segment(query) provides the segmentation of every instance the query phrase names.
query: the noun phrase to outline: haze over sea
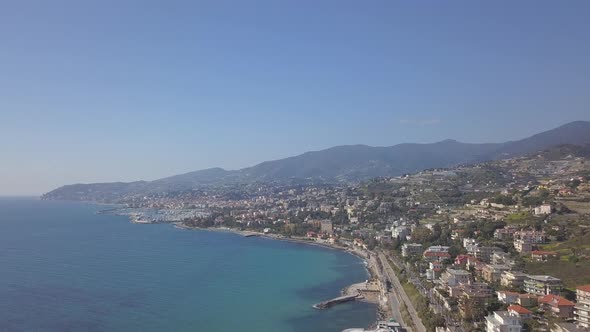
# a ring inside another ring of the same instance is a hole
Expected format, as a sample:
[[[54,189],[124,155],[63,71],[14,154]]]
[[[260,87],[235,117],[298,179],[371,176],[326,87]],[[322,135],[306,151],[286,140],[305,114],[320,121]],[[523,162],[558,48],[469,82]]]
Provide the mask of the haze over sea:
[[[349,327],[370,325],[376,319],[375,306],[363,303],[348,303],[323,311],[312,309],[312,304],[339,294],[340,289],[351,283],[365,280],[368,275],[361,260],[344,252],[305,245],[259,238],[246,238],[232,233],[176,229],[170,224],[144,225],[132,224],[123,216],[96,214],[102,207],[94,204],[37,200],[33,198],[0,198],[0,331],[257,331],[337,331]]]

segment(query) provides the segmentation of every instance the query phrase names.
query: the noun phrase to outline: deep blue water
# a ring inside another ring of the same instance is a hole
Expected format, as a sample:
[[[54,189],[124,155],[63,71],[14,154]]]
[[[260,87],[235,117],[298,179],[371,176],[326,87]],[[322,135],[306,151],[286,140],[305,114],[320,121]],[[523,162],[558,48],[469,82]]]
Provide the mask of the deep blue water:
[[[125,217],[95,214],[101,207],[93,204],[45,201],[29,198],[0,198],[0,331],[257,331],[339,331],[348,327],[362,327],[370,324],[376,319],[375,306],[363,303],[349,303],[322,311],[311,308],[312,304],[337,295],[344,286],[368,278],[361,260],[344,252],[310,246],[260,238],[245,238],[235,234],[220,232],[181,230],[169,225],[138,225],[129,223]]]

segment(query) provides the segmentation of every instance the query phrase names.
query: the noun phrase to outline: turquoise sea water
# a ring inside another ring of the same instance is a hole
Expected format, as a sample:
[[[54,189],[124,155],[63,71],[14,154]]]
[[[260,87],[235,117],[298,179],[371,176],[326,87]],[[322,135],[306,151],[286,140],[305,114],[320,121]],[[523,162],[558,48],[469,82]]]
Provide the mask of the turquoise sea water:
[[[21,198],[0,198],[0,331],[239,331],[243,332],[278,331],[339,331],[348,327],[362,327],[370,324],[376,319],[375,306],[363,303],[348,303],[323,311],[312,309],[312,304],[338,295],[342,287],[368,278],[361,260],[343,252],[310,246],[260,238],[246,238],[232,233],[182,230],[169,225],[138,225],[129,223],[125,217],[95,214],[101,206],[82,203],[44,201]]]

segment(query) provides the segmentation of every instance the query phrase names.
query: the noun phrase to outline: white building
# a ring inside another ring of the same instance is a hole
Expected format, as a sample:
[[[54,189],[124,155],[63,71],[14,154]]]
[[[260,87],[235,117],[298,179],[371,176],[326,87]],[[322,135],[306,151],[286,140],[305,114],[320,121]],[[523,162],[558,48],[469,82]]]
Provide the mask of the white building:
[[[411,231],[409,227],[405,226],[397,226],[399,227],[394,227],[392,231],[392,238],[396,239],[400,239],[405,240],[408,235],[410,235]]]
[[[467,251],[469,253],[474,253],[476,248],[478,244],[476,240],[472,238],[464,238],[463,241],[463,246]]]
[[[552,211],[551,206],[552,205],[546,204],[534,208],[534,214],[536,215],[551,214]]]
[[[576,300],[577,302],[574,308],[574,316],[576,323],[579,327],[586,328],[590,328],[590,285],[586,285],[577,287]]]
[[[520,332],[522,328],[521,320],[520,320],[519,316],[512,314],[507,311],[495,311],[493,314],[486,317],[486,332]]]
[[[460,284],[465,284],[470,281],[471,275],[468,271],[456,269],[448,269],[442,273],[441,277],[441,281],[447,286],[452,287],[456,286]]]

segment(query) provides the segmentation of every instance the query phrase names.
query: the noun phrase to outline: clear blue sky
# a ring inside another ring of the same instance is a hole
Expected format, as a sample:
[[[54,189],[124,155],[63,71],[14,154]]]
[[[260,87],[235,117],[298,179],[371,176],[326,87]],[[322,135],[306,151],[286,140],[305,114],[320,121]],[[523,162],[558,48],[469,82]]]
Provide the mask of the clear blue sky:
[[[392,145],[403,142],[431,142],[451,138],[467,142],[496,142],[520,138],[575,120],[590,120],[590,1],[320,1],[145,1],[14,1],[1,2],[0,8],[0,194],[38,194],[67,183],[151,179],[214,166],[232,169],[341,144]]]

